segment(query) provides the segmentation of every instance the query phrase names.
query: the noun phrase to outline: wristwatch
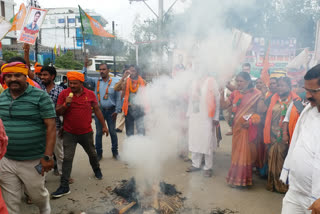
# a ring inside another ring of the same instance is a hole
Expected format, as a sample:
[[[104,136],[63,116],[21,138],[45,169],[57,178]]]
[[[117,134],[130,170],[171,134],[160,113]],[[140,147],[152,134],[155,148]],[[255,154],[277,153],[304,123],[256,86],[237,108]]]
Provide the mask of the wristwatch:
[[[53,156],[45,155],[44,154],[43,158],[46,162],[47,161],[53,160]]]

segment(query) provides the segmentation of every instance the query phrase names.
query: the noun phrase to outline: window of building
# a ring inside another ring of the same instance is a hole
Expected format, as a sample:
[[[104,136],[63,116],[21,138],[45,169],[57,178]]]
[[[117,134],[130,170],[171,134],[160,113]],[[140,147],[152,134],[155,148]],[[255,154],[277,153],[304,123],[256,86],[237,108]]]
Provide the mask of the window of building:
[[[55,19],[50,19],[50,24],[55,24]]]
[[[68,18],[68,23],[75,23],[75,18]]]
[[[5,17],[5,6],[4,1],[1,1],[1,16]]]
[[[65,23],[65,19],[64,18],[60,18],[59,20],[58,18],[58,23]]]

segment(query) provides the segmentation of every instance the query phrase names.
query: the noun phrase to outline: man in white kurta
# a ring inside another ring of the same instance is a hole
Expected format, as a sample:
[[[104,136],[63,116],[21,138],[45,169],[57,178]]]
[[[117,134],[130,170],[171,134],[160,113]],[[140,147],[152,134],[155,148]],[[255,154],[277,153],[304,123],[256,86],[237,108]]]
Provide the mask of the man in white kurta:
[[[285,183],[289,183],[289,189],[283,200],[282,214],[320,214],[320,134],[319,130],[320,124],[320,76],[320,64],[307,72],[305,76],[305,81],[306,97],[310,102],[302,112],[294,130],[288,154],[284,164],[280,179]]]
[[[217,85],[213,77],[208,77],[201,80],[193,81],[187,116],[189,117],[189,150],[192,154],[192,166],[186,172],[192,172],[200,170],[202,162],[203,156],[205,161],[204,168],[205,172],[204,175],[209,178],[212,174],[213,160],[213,156],[214,152],[217,147],[216,127],[219,123],[219,99],[220,99]]]

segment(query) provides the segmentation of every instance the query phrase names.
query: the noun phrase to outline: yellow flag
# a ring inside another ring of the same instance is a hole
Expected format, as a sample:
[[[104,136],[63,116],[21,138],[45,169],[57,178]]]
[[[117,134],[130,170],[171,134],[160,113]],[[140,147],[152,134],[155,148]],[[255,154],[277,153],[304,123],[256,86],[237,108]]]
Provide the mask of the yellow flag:
[[[10,31],[14,31],[21,30],[22,27],[26,16],[26,8],[24,4],[22,3],[20,6],[18,13],[14,16],[14,18],[12,22],[12,26],[10,30]]]
[[[56,45],[55,45],[53,50],[55,55],[56,56],[57,56],[57,52]]]

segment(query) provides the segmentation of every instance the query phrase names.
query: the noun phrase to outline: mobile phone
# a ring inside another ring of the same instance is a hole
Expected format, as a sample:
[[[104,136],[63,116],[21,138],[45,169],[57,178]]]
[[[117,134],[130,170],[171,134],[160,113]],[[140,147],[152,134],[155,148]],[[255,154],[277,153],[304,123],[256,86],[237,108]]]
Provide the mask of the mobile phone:
[[[39,164],[35,166],[35,168],[40,175],[42,172],[42,165],[40,162]]]

